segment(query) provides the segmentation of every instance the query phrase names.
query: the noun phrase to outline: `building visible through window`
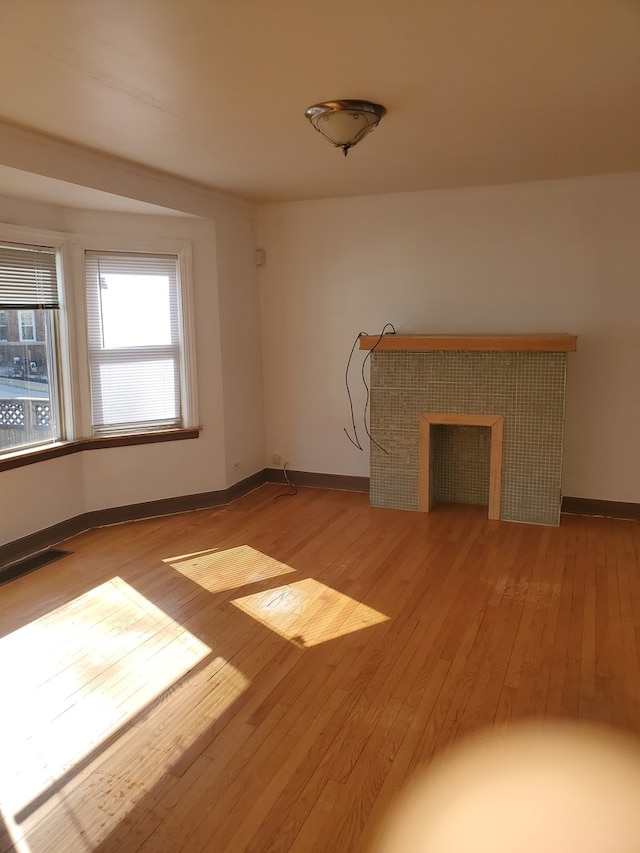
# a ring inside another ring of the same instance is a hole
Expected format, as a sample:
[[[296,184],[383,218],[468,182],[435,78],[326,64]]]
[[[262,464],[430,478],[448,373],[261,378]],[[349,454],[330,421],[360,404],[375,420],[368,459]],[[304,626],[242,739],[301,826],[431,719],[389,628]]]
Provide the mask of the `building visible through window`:
[[[0,243],[0,452],[28,447],[56,440],[61,438],[56,369],[58,292],[56,249]]]

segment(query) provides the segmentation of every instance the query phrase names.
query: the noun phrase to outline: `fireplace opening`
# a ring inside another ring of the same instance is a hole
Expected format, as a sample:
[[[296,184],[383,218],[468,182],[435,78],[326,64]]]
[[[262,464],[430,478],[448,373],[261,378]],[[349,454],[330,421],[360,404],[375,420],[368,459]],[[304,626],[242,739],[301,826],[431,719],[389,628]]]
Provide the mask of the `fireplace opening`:
[[[489,427],[470,425],[453,425],[433,424],[431,428],[430,459],[430,500],[431,506],[437,503],[456,503],[480,505],[488,507],[490,479],[490,456],[491,436]]]
[[[503,417],[498,415],[482,415],[428,412],[420,415],[419,464],[419,509],[428,513],[435,503],[444,502],[474,504],[487,506],[489,519],[500,519]]]

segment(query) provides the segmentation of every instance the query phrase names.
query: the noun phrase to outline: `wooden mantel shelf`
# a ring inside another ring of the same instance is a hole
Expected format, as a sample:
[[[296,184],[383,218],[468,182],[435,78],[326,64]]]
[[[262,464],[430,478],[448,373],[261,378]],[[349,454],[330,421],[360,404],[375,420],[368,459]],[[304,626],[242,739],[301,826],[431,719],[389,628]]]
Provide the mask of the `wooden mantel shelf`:
[[[577,338],[574,334],[548,334],[497,335],[459,335],[408,335],[388,334],[379,339],[379,336],[360,336],[360,350],[393,351],[412,351],[416,352],[437,351],[497,351],[572,352],[576,350]]]

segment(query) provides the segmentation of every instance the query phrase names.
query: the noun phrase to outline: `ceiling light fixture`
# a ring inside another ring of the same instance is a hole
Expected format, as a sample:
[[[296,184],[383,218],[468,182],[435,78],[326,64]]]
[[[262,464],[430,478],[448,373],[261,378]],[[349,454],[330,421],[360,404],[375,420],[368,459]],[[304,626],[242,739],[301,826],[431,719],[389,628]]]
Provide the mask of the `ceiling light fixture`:
[[[385,107],[368,101],[356,100],[340,100],[316,104],[309,107],[304,113],[314,127],[333,145],[342,149],[344,155],[368,133],[375,128],[381,119],[387,113]]]

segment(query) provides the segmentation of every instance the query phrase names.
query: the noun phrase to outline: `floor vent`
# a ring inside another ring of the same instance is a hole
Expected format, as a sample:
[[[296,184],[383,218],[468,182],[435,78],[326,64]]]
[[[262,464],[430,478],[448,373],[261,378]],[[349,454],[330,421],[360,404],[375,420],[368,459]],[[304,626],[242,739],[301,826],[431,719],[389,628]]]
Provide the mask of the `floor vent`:
[[[72,552],[56,549],[48,549],[11,565],[0,571],[0,585],[8,582],[29,573],[61,558],[70,554]]]

